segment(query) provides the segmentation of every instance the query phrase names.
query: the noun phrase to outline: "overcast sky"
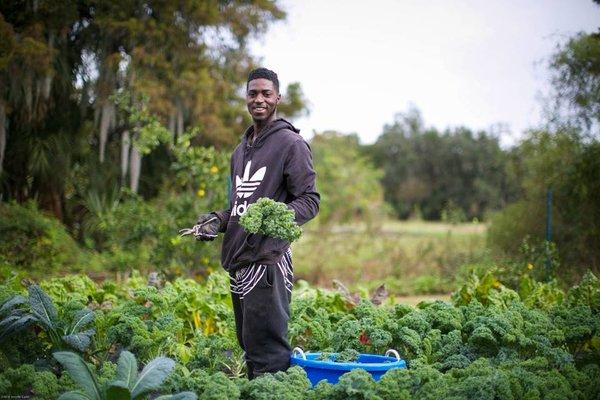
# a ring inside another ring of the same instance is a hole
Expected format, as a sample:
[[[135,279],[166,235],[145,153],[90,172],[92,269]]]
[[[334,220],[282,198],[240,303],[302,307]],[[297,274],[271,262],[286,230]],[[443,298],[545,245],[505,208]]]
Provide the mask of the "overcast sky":
[[[507,123],[511,132],[501,135],[502,144],[513,144],[524,130],[540,123],[541,117],[541,95],[549,90],[548,58],[558,43],[580,31],[596,31],[600,25],[600,7],[590,0],[376,0],[370,2],[347,0],[288,0],[280,3],[288,14],[287,21],[273,25],[263,40],[253,43],[253,53],[263,59],[263,65],[276,71],[283,86],[299,80],[310,103],[311,116],[293,121],[307,139],[314,131],[335,130],[346,133],[356,132],[364,143],[373,143],[381,133],[384,124],[393,122],[395,113],[406,111],[411,103],[421,110],[426,125],[442,129],[461,125],[476,129],[488,129],[492,124]]]

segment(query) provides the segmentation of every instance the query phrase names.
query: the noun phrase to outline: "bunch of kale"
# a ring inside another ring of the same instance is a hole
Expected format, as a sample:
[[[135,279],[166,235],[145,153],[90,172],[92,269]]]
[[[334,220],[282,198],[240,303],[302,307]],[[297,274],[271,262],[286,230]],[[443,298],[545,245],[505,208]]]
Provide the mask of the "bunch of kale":
[[[295,215],[294,211],[289,209],[284,203],[278,202],[268,198],[260,198],[257,202],[250,205],[239,221],[243,228],[250,233],[257,233],[285,240],[291,243],[300,238],[302,231],[295,221]]]

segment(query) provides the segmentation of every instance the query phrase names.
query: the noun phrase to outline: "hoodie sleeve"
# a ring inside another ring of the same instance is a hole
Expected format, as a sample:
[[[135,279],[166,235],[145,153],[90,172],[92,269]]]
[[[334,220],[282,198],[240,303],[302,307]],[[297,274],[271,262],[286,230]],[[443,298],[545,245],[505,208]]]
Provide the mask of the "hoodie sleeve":
[[[224,232],[227,230],[227,226],[231,212],[231,209],[225,209],[227,210],[222,210],[213,212],[212,214],[214,214],[218,217],[220,221],[219,232]]]
[[[300,226],[316,216],[319,210],[320,196],[316,189],[316,174],[313,167],[311,151],[309,145],[303,140],[297,140],[291,145],[284,164],[284,177],[289,195],[291,199],[287,204],[288,208],[292,209],[295,213],[296,221]]]

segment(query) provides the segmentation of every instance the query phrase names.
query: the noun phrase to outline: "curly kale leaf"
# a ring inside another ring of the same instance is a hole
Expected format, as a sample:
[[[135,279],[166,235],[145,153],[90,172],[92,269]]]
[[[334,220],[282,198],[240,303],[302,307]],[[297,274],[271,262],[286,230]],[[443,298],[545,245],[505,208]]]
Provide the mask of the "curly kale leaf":
[[[285,240],[291,243],[300,238],[302,231],[295,221],[295,212],[287,207],[285,203],[277,202],[268,198],[260,198],[258,201],[250,205],[239,221],[240,225],[249,233],[256,233]]]
[[[245,383],[242,389],[240,398],[251,400],[269,400],[273,399],[284,400],[296,400],[304,398],[305,394],[310,389],[310,382],[307,377],[305,371],[301,368],[296,366],[289,369],[285,372],[278,372],[274,374],[266,374]]]
[[[419,306],[423,311],[426,319],[434,329],[439,329],[443,334],[454,330],[461,330],[463,322],[463,317],[459,309],[446,302],[438,300],[430,303],[423,302]]]
[[[350,348],[368,352],[380,353],[386,350],[392,342],[392,335],[384,329],[377,327],[372,318],[365,318],[361,320],[349,319],[341,321],[333,334],[332,341],[334,348],[339,351]]]
[[[51,371],[37,371],[33,365],[28,364],[24,364],[16,368],[10,368],[0,373],[0,393],[15,398],[19,397],[28,398],[30,397],[45,400],[53,400],[59,397],[61,388],[57,378]]]
[[[567,298],[567,301],[570,306],[584,305],[590,307],[595,314],[600,313],[600,280],[591,271],[587,271],[580,283],[569,290]]]
[[[162,391],[169,393],[173,393],[187,391],[191,391],[197,393],[203,393],[211,378],[208,372],[203,369],[197,368],[191,369],[191,370],[180,364],[177,364],[173,371],[165,381],[161,387]]]
[[[339,381],[333,388],[330,399],[335,400],[380,400],[381,398],[376,393],[376,384],[373,378],[369,373],[362,369],[355,369],[341,376]]]
[[[330,361],[342,363],[354,362],[358,361],[360,354],[359,352],[353,349],[345,349],[338,353],[324,352],[316,359],[322,361]]]
[[[345,349],[338,354],[335,360],[337,362],[343,363],[346,362],[354,362],[358,361],[359,356],[359,352],[353,349]]]
[[[415,380],[413,371],[405,369],[392,369],[384,374],[382,378],[378,382],[376,388],[376,394],[381,398],[385,400],[391,400],[395,399],[400,400],[411,400],[414,389],[418,384]]]
[[[319,307],[314,298],[301,298],[292,302],[292,314],[289,326],[289,334],[291,342],[304,349],[313,350],[320,350],[322,351],[331,347],[331,333],[333,330],[331,319],[332,314],[326,307]]]
[[[210,376],[202,394],[199,396],[199,400],[232,400],[239,399],[240,395],[240,391],[236,384],[222,372],[218,372]]]

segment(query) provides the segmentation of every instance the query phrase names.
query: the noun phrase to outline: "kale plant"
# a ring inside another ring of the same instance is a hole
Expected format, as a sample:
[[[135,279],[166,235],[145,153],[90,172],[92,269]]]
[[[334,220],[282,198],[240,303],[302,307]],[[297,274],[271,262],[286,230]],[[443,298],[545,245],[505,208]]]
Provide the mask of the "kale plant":
[[[33,365],[29,364],[24,364],[14,368],[8,368],[0,373],[0,397],[13,398],[34,398],[42,400],[55,400],[59,396],[60,386],[57,377],[50,371],[37,371]]]
[[[128,399],[132,400],[146,398],[146,395],[160,388],[163,382],[175,367],[175,361],[165,357],[158,357],[149,362],[138,375],[137,362],[135,356],[127,351],[123,351],[119,358],[117,367],[116,380],[106,382],[101,384],[94,370],[77,354],[70,352],[55,352],[54,357],[65,369],[81,390],[68,392],[61,395],[60,399],[65,400],[71,399],[108,400]],[[197,394],[190,392],[182,392],[174,395],[166,395],[156,398],[163,400],[197,400]]]
[[[317,360],[324,361],[331,361],[340,363],[357,362],[360,355],[360,353],[353,349],[349,348],[342,351],[338,353],[334,353],[324,352],[317,358]]]
[[[95,313],[86,308],[78,310],[69,319],[61,319],[54,304],[49,296],[37,285],[32,285],[28,287],[29,297],[15,295],[4,302],[0,308],[0,343],[10,336],[18,333],[34,324],[45,331],[51,342],[53,348],[58,349],[68,346],[82,353],[91,345],[91,338],[95,331],[93,328],[83,330],[94,321]]]
[[[250,233],[257,233],[285,240],[291,243],[300,238],[302,231],[295,221],[295,212],[287,207],[285,203],[277,202],[268,198],[260,198],[258,201],[250,205],[239,221],[243,228]]]

